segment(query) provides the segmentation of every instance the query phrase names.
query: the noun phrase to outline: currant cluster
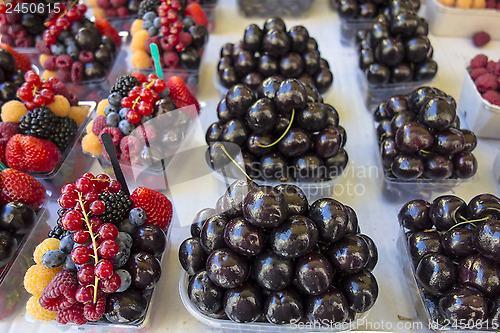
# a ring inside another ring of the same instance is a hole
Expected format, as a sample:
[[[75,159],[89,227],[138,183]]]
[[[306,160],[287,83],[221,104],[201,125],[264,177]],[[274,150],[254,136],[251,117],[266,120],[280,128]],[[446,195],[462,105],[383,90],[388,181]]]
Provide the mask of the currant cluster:
[[[68,30],[71,26],[73,22],[76,22],[81,20],[87,9],[87,7],[83,3],[79,3],[67,10],[65,14],[56,18],[46,22],[46,25],[48,29],[43,32],[43,39],[49,46],[55,44],[59,35],[64,31]],[[62,12],[64,12],[65,8],[62,8]]]
[[[53,102],[55,97],[55,94],[53,90],[53,85],[54,79],[50,79],[46,81],[42,82],[40,76],[33,71],[27,71],[24,77],[25,81],[18,90],[17,93],[18,97],[24,102],[25,106],[28,110],[32,110],[36,108],[36,107],[40,107]]]
[[[179,17],[179,12],[182,7],[179,1],[171,1],[170,3],[166,2],[162,2],[158,9],[158,16],[160,19],[161,26],[159,30],[161,36],[167,36],[167,48],[172,49],[176,48],[176,51],[181,52],[185,49],[186,45],[190,38],[181,41],[180,37],[183,28],[183,24]]]

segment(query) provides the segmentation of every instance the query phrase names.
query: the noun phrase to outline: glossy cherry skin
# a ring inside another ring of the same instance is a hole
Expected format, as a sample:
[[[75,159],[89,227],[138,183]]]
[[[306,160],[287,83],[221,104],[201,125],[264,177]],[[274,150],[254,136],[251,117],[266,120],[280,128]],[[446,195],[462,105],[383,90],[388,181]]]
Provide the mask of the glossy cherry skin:
[[[415,122],[411,122],[403,125],[397,130],[395,138],[395,142],[397,147],[401,152],[406,153],[415,153],[421,150],[425,150],[433,146],[434,140],[432,134],[428,131],[426,127],[419,123]]]
[[[341,281],[340,289],[346,298],[352,311],[358,313],[362,313],[373,307],[378,296],[379,291],[377,282],[374,276],[367,270],[362,270],[361,272],[347,277]]]
[[[206,270],[211,281],[212,281],[218,286],[224,288],[233,288],[247,280],[250,271],[250,267],[248,261],[244,257],[229,249],[224,248],[216,250],[210,254],[206,262]]]
[[[166,238],[165,234],[162,229],[155,225],[149,224],[145,224],[134,228],[133,234],[131,234],[133,241],[132,251],[137,252],[147,252],[156,256],[161,255],[164,251],[166,247]]]
[[[307,92],[300,82],[295,79],[289,79],[282,81],[275,96],[274,99],[275,104],[281,113],[289,114],[293,109],[297,112],[305,107],[307,102]]]
[[[315,154],[311,153],[307,153],[307,154],[294,158],[291,163],[295,169],[295,178],[299,181],[310,182],[314,182],[320,180],[324,175],[325,168],[323,166],[325,161]]]
[[[401,111],[393,116],[391,120],[391,128],[392,132],[397,133],[397,130],[401,127],[406,124],[411,123],[416,121],[416,116],[413,112],[409,111]]]
[[[311,322],[320,322],[324,321],[338,323],[343,322],[349,318],[349,305],[344,295],[339,290],[332,286],[324,293],[319,295],[312,295],[307,297],[305,301],[305,317]]]
[[[376,86],[383,85],[389,83],[391,75],[391,70],[386,66],[382,64],[376,63],[372,63],[365,71],[366,77],[369,84]]]
[[[454,225],[462,221],[466,216],[466,210],[467,206],[465,202],[460,198],[456,196],[450,195],[445,195],[437,198],[433,201],[430,208],[429,213],[430,218],[437,230],[444,231],[448,230]]]
[[[424,200],[420,199],[415,199],[405,204],[400,210],[398,214],[398,219],[400,224],[411,231],[418,231],[432,228],[432,223],[429,217],[429,213],[430,203]]]
[[[210,279],[205,269],[192,276],[188,285],[188,294],[190,299],[203,314],[213,314],[218,312],[222,307],[222,301],[224,293],[223,289],[214,284]]]
[[[254,103],[248,110],[246,117],[246,120],[249,128],[253,131],[257,133],[267,133],[273,129],[277,118],[277,113],[273,101],[267,98],[261,98]]]
[[[318,238],[318,230],[315,224],[310,219],[297,215],[290,217],[282,224],[271,231],[270,239],[269,241],[274,252],[277,254],[286,258],[298,258],[313,249],[317,242]]]
[[[256,321],[262,313],[263,301],[260,289],[251,283],[245,283],[226,291],[224,297],[223,301],[225,312],[229,319],[238,323],[243,323]]]
[[[270,99],[274,99],[282,81],[276,77],[275,76],[271,76],[264,80],[261,85],[258,89],[259,98],[261,98],[265,97]]]
[[[205,264],[207,257],[207,255],[204,250],[199,239],[200,238],[188,238],[182,242],[179,248],[179,260],[183,269],[191,276],[205,269]]]
[[[467,286],[452,289],[440,298],[438,308],[440,314],[446,318],[456,321],[458,323],[463,322],[467,323],[470,319],[475,323],[484,321],[487,317],[488,313],[488,306],[487,301],[483,295],[477,290]]]
[[[429,179],[433,179],[440,180],[449,178],[453,175],[454,167],[453,162],[448,158],[439,154],[435,154],[425,160],[424,170],[423,175]]]
[[[317,295],[326,291],[333,280],[333,269],[327,258],[321,254],[316,252],[311,252],[297,259],[295,274],[297,281],[306,293],[312,295]]]
[[[305,109],[304,109],[297,114],[297,124],[302,128],[310,132],[315,132],[320,131],[325,128],[325,124],[328,118],[328,112],[324,104],[320,103],[308,103]]]
[[[500,260],[498,254],[500,250],[500,220],[488,220],[478,224],[474,231],[474,244],[477,250],[486,257],[498,263]]]
[[[477,138],[475,134],[471,131],[466,129],[461,129],[461,131],[465,139],[464,151],[465,150],[471,152],[476,148],[477,144]]]
[[[454,169],[454,173],[457,177],[465,179],[473,177],[476,174],[478,166],[477,161],[474,155],[467,151],[463,151],[456,154],[453,158]]]
[[[500,219],[500,198],[494,195],[490,194],[480,194],[470,200],[467,207],[467,212],[471,219],[480,219],[486,217],[493,219],[498,220]]]
[[[439,130],[444,130],[450,127],[455,119],[456,115],[456,110],[454,105],[448,100],[442,97],[431,98],[426,104],[425,103],[422,107],[419,112],[419,116],[421,123],[429,127]]]
[[[221,204],[220,211],[216,212],[222,214],[230,218],[241,216],[243,215],[243,203],[245,198],[249,192],[253,189],[257,187],[256,183],[246,178],[235,180],[230,186],[229,186],[222,197]]]
[[[325,177],[328,179],[332,179],[337,176],[341,174],[346,167],[349,159],[346,151],[342,147],[337,153],[337,154],[331,157],[324,160],[324,164],[327,169]]]
[[[114,293],[108,296],[104,315],[109,322],[116,324],[124,324],[134,322],[143,317],[148,307],[148,301],[141,291],[134,288],[130,288],[121,293]]]
[[[418,264],[416,270],[416,276],[418,280],[422,285],[426,291],[433,295],[440,296],[453,286],[456,280],[456,269],[451,259],[441,254],[431,253],[433,254],[428,254],[421,259]]]
[[[462,227],[457,227],[445,232],[441,236],[441,242],[444,253],[452,258],[456,259],[460,259],[465,257],[476,252],[474,248],[474,244],[473,231],[469,229]]]
[[[385,38],[379,43],[375,49],[375,56],[377,61],[382,63],[388,66],[395,66],[399,64],[403,59],[405,54],[404,51],[404,46],[401,41],[395,39],[389,38]]]
[[[346,234],[356,234],[360,232],[360,229],[357,216],[353,208],[349,206],[344,205],[344,209],[346,210],[348,217],[348,222],[346,228]]]
[[[272,152],[274,153],[267,154],[261,157],[259,165],[260,173],[261,176],[266,179],[280,179],[284,177],[288,177],[288,173],[287,169],[288,165],[286,158],[281,154],[277,152]]]
[[[6,230],[10,232],[15,235],[24,235],[32,229],[34,224],[36,220],[36,216],[34,210],[26,204],[19,202],[13,201],[1,206],[0,211],[0,230]]]
[[[390,168],[394,159],[399,153],[394,140],[393,138],[388,137],[383,140],[380,145],[380,153],[382,162],[384,167],[386,168]]]
[[[277,58],[268,54],[263,54],[259,59],[257,65],[257,71],[264,76],[268,78],[273,75],[278,73],[279,67],[279,66]]]
[[[263,251],[265,244],[265,236],[262,229],[251,224],[242,217],[238,217],[231,220],[226,226],[224,232],[224,238],[225,242],[229,248],[238,253],[243,255],[252,256],[256,255]]]
[[[339,130],[336,127],[330,126],[320,132],[315,136],[314,143],[314,148],[317,155],[323,158],[327,158],[333,156],[338,152],[341,147],[342,143],[342,136]]]
[[[250,190],[244,200],[243,209],[243,213],[248,222],[258,227],[276,227],[282,224],[287,218],[288,209],[285,196],[271,186],[260,186]]]
[[[282,257],[269,250],[266,250],[254,258],[252,269],[253,276],[258,285],[263,288],[274,291],[281,290],[288,287],[292,282],[294,275],[294,264],[293,260]]]
[[[142,290],[146,290],[154,288],[154,287],[159,280],[161,275],[161,267],[159,261],[151,254],[144,252],[139,252],[131,255],[128,261],[125,266],[125,269],[131,274],[132,278],[132,287]]]
[[[284,155],[288,157],[292,157],[299,156],[305,153],[310,149],[311,145],[311,140],[309,136],[306,131],[300,128],[291,128],[278,144],[278,148],[280,152]]]
[[[308,211],[309,206],[307,197],[300,187],[290,184],[281,184],[283,185],[278,185],[274,188],[285,196],[286,201],[288,205],[288,216],[299,215],[306,215]]]
[[[206,220],[211,217],[215,215],[216,215],[215,209],[211,208],[205,208],[198,212],[193,219],[191,226],[191,236],[194,237],[200,237],[202,227]]]
[[[418,231],[411,234],[408,238],[408,245],[410,253],[414,260],[418,262],[421,258],[427,254],[432,253],[442,253],[442,248],[439,235],[435,230],[426,230],[424,231]]]
[[[259,50],[261,46],[262,36],[263,36],[263,32],[258,25],[254,24],[249,24],[245,29],[243,40],[243,47],[245,50],[252,51],[254,52]]]
[[[230,113],[236,117],[240,117],[245,116],[248,109],[256,100],[254,93],[247,87],[241,84],[237,84],[230,88],[227,93],[225,98],[226,100],[226,105]]]
[[[423,106],[431,99],[437,96],[436,92],[433,88],[426,86],[417,89],[411,92],[408,98],[408,105],[410,110],[418,114]]]
[[[290,49],[291,43],[290,39],[286,31],[281,31],[276,29],[273,29],[266,31],[263,37],[262,44],[262,50],[271,55],[276,56],[283,56],[288,53]]]
[[[468,285],[476,288],[487,295],[497,295],[500,290],[500,270],[496,264],[479,254],[473,254],[463,259],[460,263],[457,270],[458,274],[458,282],[464,285]]]
[[[345,235],[348,223],[349,223],[349,216],[343,204],[336,200],[329,198],[323,198],[315,201],[311,206],[309,210],[309,217],[318,228],[320,239],[327,244],[332,243],[340,239]]]
[[[281,324],[287,324],[299,321],[303,314],[303,306],[302,299],[298,293],[290,289],[286,289],[284,290],[276,291],[269,294],[266,299],[264,306],[264,313],[267,320],[271,323],[280,325]]]
[[[413,179],[420,177],[423,173],[424,169],[424,165],[422,160],[419,156],[401,154],[396,156],[393,161],[391,165],[391,171],[397,178],[408,179],[408,180]]]
[[[363,234],[358,234],[358,236],[362,238],[366,243],[368,247],[368,260],[364,268],[364,269],[369,271],[371,272],[375,267],[378,261],[378,251],[376,245],[372,239],[368,236]]]
[[[465,149],[465,138],[463,134],[460,130],[454,128],[450,128],[443,131],[436,132],[434,136],[434,145],[433,150],[438,153],[446,155],[452,155]]]
[[[357,235],[347,235],[330,246],[327,250],[326,255],[335,270],[345,274],[354,274],[362,270],[366,265],[369,259],[369,251],[368,246],[364,239]]]

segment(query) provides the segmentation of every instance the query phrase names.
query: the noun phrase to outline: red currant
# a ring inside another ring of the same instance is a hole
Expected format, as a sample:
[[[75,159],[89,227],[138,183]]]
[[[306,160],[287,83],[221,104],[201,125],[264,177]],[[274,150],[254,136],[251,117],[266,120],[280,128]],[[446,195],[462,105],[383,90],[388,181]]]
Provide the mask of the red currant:
[[[157,90],[152,90],[152,93],[153,97],[151,103],[153,104],[157,102],[160,98],[161,97],[159,93],[160,92],[155,91]]]
[[[177,21],[178,19],[178,13],[174,10],[169,10],[166,16],[170,23],[173,23]]]
[[[57,78],[53,77],[51,77],[46,81],[48,82],[52,84],[52,85],[56,84],[60,82]]]
[[[87,263],[90,259],[91,255],[90,249],[84,246],[78,246],[72,250],[70,255],[73,262],[78,265],[83,265]]]
[[[121,190],[121,186],[120,182],[119,182],[115,180],[111,180],[108,187],[108,191],[111,193],[117,193]]]
[[[93,174],[89,172],[85,172],[87,173],[82,174],[80,178],[87,178],[91,180],[95,178]]]
[[[94,189],[90,190],[92,191],[86,193],[83,197],[83,198],[86,202],[91,204],[92,203],[97,200],[99,200],[98,192]]]
[[[160,22],[163,28],[163,26],[169,27],[167,26],[169,26],[169,22],[167,18],[163,16],[160,16]]]
[[[78,198],[77,194],[73,191],[74,192],[68,192],[64,193],[59,197],[58,202],[61,207],[67,209],[72,208],[76,203]]]
[[[6,7],[3,3],[1,4],[0,5],[0,13],[5,14],[6,12]]]
[[[83,206],[82,207],[82,203],[78,202],[77,202],[74,207],[73,209],[78,212],[83,213],[84,211],[88,213],[89,205],[87,202],[83,202]]]
[[[146,116],[152,113],[153,109],[153,105],[151,103],[144,101],[140,101],[137,108],[138,113],[142,115]]]
[[[31,101],[33,98],[33,91],[27,87],[23,86],[18,89],[17,94],[20,99],[27,102]]]
[[[67,210],[63,215],[61,219],[61,224],[65,230],[70,231],[75,231],[81,228],[84,222],[83,217],[81,213],[75,210]]]
[[[169,44],[171,44],[175,46],[176,45],[179,43],[179,39],[177,35],[173,34],[170,34],[167,38]]]
[[[83,193],[86,193],[90,191],[93,187],[93,182],[88,178],[80,177],[75,183],[77,190]]]
[[[172,27],[177,28],[175,29],[182,30],[183,28],[183,23],[179,20],[178,20],[172,24]]]
[[[117,228],[114,224],[110,223],[106,223],[102,225],[101,225],[97,233],[99,237],[99,239],[104,240],[115,240],[117,237],[119,232]]]
[[[73,241],[78,244],[83,244],[87,242],[89,240],[90,236],[88,231],[81,229],[79,229],[73,233]]]
[[[95,269],[94,265],[90,264],[88,264],[81,267],[80,268],[77,273],[77,278],[79,282],[83,285],[86,285],[93,284],[95,280],[94,269]]]
[[[164,37],[166,38],[170,33],[170,28],[167,26],[162,26],[160,29],[160,35],[166,36]]]
[[[182,8],[181,7],[180,1],[176,0],[172,0],[170,4],[171,8],[177,11],[178,11]]]
[[[55,25],[50,27],[49,31],[52,36],[57,37],[61,32],[62,30],[63,29]]]
[[[36,107],[36,105],[32,102],[31,101],[24,103],[24,104],[26,108],[26,109],[30,111],[35,109]]]
[[[24,76],[26,82],[32,83],[35,87],[36,86],[40,85],[41,81],[39,75],[34,72],[35,71],[30,70],[26,72]]]
[[[47,101],[46,100],[42,95],[38,94],[36,94],[33,99],[33,103],[38,107],[40,107],[46,104]]]
[[[77,290],[75,294],[75,299],[79,302],[84,304],[93,300],[94,291],[94,287],[90,284],[84,286],[80,286]]]
[[[112,261],[106,259],[102,259],[95,265],[94,274],[100,279],[104,279],[104,280],[108,279],[112,276],[113,272],[113,266],[114,266]]]
[[[180,52],[184,51],[185,47],[186,47],[183,43],[179,42],[175,47],[176,51],[180,53]]]
[[[147,79],[148,83],[153,81],[154,80],[159,79],[159,77],[155,74],[149,74],[147,77]]]
[[[65,16],[71,21],[79,21],[81,17],[80,16],[75,9],[72,9],[68,11]]]
[[[67,183],[69,184],[64,185],[61,190],[61,194],[73,192],[75,192],[76,188],[75,184],[71,183]]]
[[[89,208],[91,213],[94,215],[101,215],[105,210],[105,205],[103,201],[99,200],[96,200],[91,203]]]
[[[98,253],[101,257],[105,259],[109,259],[113,258],[117,254],[119,250],[119,246],[117,242],[113,240],[108,239],[103,241],[100,245],[98,249]]]
[[[129,92],[128,96],[132,99],[134,100],[140,95],[141,91],[141,87],[137,86],[134,86]]]
[[[81,15],[85,14],[85,13],[87,10],[87,6],[85,5],[86,4],[80,3],[75,7],[77,12]]]
[[[134,124],[138,123],[141,119],[141,115],[137,112],[132,110],[129,110],[127,113],[126,118],[130,123]]]
[[[110,179],[108,175],[104,174],[100,174],[95,177],[94,184],[97,189],[101,191],[107,188],[109,184]]]
[[[96,217],[93,217],[89,219],[89,222],[91,226],[91,230],[93,234],[96,234],[98,230],[102,224],[102,220],[100,218]]]
[[[155,80],[153,87],[157,92],[161,92],[165,90],[166,86],[166,82],[164,80],[158,79],[160,80]]]
[[[151,101],[153,96],[151,90],[146,88],[141,90],[140,95],[141,99],[146,102],[150,102]]]
[[[46,102],[46,104],[49,104],[53,102],[55,98],[55,93],[48,89],[43,89],[40,91],[40,95],[45,98]]]
[[[128,97],[124,97],[123,99],[122,97],[121,103],[124,108],[131,108],[133,105],[134,100],[132,98]]]
[[[45,81],[46,82],[41,82],[41,83],[39,87],[41,90],[46,89],[47,89],[51,91],[53,90],[53,84],[51,82]]]
[[[105,280],[99,280],[99,289],[108,294],[116,292],[120,287],[121,285],[121,279],[119,275],[115,273],[113,273],[109,279]]]

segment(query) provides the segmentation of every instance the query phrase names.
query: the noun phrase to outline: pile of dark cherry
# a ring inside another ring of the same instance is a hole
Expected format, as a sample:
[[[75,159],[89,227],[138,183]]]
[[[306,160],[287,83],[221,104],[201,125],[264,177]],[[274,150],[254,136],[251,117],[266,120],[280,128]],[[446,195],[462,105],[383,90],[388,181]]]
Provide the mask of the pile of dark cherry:
[[[17,91],[21,85],[25,82],[24,78],[25,72],[21,70],[16,69],[16,63],[15,59],[12,54],[8,51],[4,49],[0,49],[0,107],[5,103],[9,101],[17,99]]]
[[[217,110],[219,121],[211,124],[206,133],[206,140],[209,145],[208,152],[212,169],[219,169],[231,163],[226,153],[242,153],[247,174],[254,179],[294,180],[310,182],[328,180],[342,173],[348,161],[348,154],[343,148],[347,139],[346,131],[339,124],[339,115],[333,106],[324,103],[320,94],[311,84],[294,79],[282,80],[272,77],[265,80],[259,88],[257,95],[249,88],[241,84],[233,86],[219,104]],[[226,147],[226,152],[221,148],[222,144]]]
[[[429,81],[436,75],[438,67],[436,62],[432,59],[433,55],[433,49],[428,38],[428,24],[426,20],[418,16],[410,0],[392,0],[383,15],[379,15],[371,28],[359,31],[356,38],[359,54],[359,66],[365,73],[368,83],[376,86],[385,85],[389,83],[399,83],[417,81]]]
[[[380,14],[389,14],[389,5],[391,1],[387,0],[330,0],[330,4],[333,8],[337,8],[338,13],[341,18],[350,19],[373,19]],[[418,12],[420,5],[420,0],[410,0],[411,3],[415,12]]]
[[[265,79],[275,75],[281,78],[296,78],[312,84],[323,94],[333,83],[333,75],[326,60],[321,57],[316,40],[309,36],[308,30],[302,26],[294,26],[288,32],[283,20],[278,17],[273,17],[266,20],[262,29],[255,24],[249,25],[245,30],[243,40],[236,44],[228,43],[221,48],[220,58],[217,67],[219,79],[224,87],[229,88],[238,83],[242,83],[254,90],[258,88]]]
[[[217,319],[228,319],[237,322],[267,321],[274,324],[297,323],[301,318],[317,323],[347,323],[353,320],[356,313],[363,313],[373,306],[378,295],[378,284],[371,272],[378,261],[377,247],[369,237],[360,233],[357,218],[353,209],[329,198],[319,199],[310,205],[301,189],[294,185],[260,186],[246,179],[234,182],[217,202],[215,209],[204,209],[197,214],[191,227],[191,236],[180,245],[179,258],[182,266],[190,277],[187,292],[192,303],[204,314]]]
[[[500,198],[490,194],[480,194],[470,200],[468,204],[460,198],[452,195],[439,196],[431,203],[421,200],[413,200],[404,205],[398,215],[399,220],[406,233],[409,252],[416,268],[415,275],[420,284],[433,322],[455,328],[473,329],[483,327],[498,328],[500,316],[500,269],[498,265],[500,249]]]
[[[408,179],[425,178],[439,180],[450,178],[470,178],[477,172],[477,162],[472,152],[477,144],[477,139],[473,132],[466,129],[460,129],[460,120],[456,112],[456,103],[453,98],[437,88],[421,87],[406,95],[397,95],[380,104],[375,112],[374,117],[376,124],[382,162],[387,176],[391,178]]]

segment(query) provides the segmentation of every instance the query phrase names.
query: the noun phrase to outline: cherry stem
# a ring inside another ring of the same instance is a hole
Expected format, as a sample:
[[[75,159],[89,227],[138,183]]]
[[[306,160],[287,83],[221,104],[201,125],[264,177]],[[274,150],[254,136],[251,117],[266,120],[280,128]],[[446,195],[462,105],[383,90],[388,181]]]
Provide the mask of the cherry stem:
[[[216,148],[220,146],[223,151],[226,155],[238,168],[250,181],[252,181],[251,177],[247,174],[243,168],[237,163],[227,151],[222,143],[217,143],[215,147],[217,147]]]
[[[290,121],[286,129],[282,135],[274,142],[268,145],[261,145],[260,143],[256,142],[256,145],[259,147],[264,148],[268,148],[273,146],[280,142],[288,132],[290,129],[292,125],[294,119],[294,115],[295,111],[293,108],[291,116]]]
[[[82,215],[83,213],[85,223],[89,231],[90,237],[92,241],[94,253],[94,255],[90,255],[94,258],[95,262],[96,260],[95,264],[97,264],[98,258],[97,247],[96,238],[92,231],[91,225],[86,211],[85,210],[84,203],[82,198],[82,194],[80,192],[76,192],[78,193],[78,202],[80,205],[82,209]],[[99,279],[96,275],[95,277],[94,290],[93,301],[94,305],[95,304],[97,300],[97,291]]]
[[[487,216],[479,219],[468,220],[464,217],[460,215],[459,216],[460,218],[465,221],[470,222],[480,222],[488,220],[490,217]]]
[[[477,226],[473,223],[471,223],[476,221],[464,221],[459,223],[458,223],[449,228],[448,231],[452,230],[453,229],[458,226],[466,224],[470,224],[475,227]]]
[[[429,154],[432,153],[426,150],[420,150],[420,152],[422,152],[424,154]]]

